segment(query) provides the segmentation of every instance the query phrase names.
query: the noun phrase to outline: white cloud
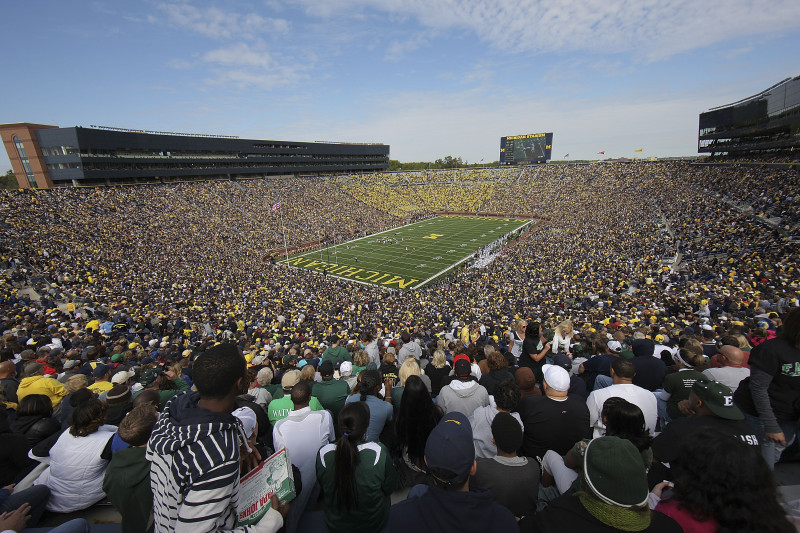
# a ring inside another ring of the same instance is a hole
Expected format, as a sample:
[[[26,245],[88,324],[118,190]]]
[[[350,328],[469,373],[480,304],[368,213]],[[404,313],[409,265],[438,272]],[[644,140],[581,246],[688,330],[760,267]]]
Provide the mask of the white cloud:
[[[279,61],[268,51],[265,44],[261,41],[257,41],[253,46],[246,43],[236,43],[229,46],[209,51],[202,56],[202,61],[210,65],[214,75],[205,81],[215,85],[231,85],[241,89],[249,87],[257,87],[263,89],[271,89],[295,84],[307,78],[311,63],[299,64],[291,60]]]
[[[400,41],[396,40],[391,43],[388,48],[385,55],[385,59],[393,61],[398,61],[406,54],[415,50],[428,43],[429,39],[424,33],[419,33],[408,39]]]
[[[598,54],[632,52],[642,61],[654,61],[716,43],[747,36],[778,32],[800,26],[800,3],[795,0],[611,0],[499,0],[493,3],[481,0],[344,0],[298,0],[306,9],[307,14],[325,17],[350,17],[353,12],[369,9],[395,16],[415,17],[421,25],[432,28],[469,30],[498,49],[532,53],[575,51],[590,51]]]
[[[399,93],[370,102],[362,102],[362,113],[350,120],[307,120],[302,111],[282,132],[285,138],[387,143],[391,145],[391,158],[403,161],[429,161],[448,155],[459,156],[471,162],[498,160],[501,136],[548,131],[554,132],[553,159],[560,159],[568,152],[571,159],[596,159],[598,151],[605,150],[608,157],[695,155],[697,147],[697,117],[700,112],[740,93],[740,87],[722,94],[652,92],[637,96],[627,93],[578,101],[559,95],[554,96],[533,92],[515,95],[493,94],[480,90],[447,93],[427,91]],[[643,154],[633,151],[644,148]]]
[[[285,34],[289,28],[289,23],[284,19],[264,17],[256,13],[249,13],[243,14],[232,12],[227,12],[215,7],[201,8],[189,4],[163,3],[158,5],[158,9],[164,14],[166,22],[171,25],[185,28],[208,37],[219,39],[263,37],[268,34],[275,33]],[[149,21],[154,22],[162,21],[158,17],[150,16]]]

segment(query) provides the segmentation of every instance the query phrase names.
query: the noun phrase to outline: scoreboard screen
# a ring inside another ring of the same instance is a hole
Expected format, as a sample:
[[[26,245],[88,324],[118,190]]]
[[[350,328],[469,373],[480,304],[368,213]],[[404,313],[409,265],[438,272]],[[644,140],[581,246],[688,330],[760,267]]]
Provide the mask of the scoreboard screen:
[[[553,132],[548,133],[540,133],[501,137],[500,144],[500,165],[512,165],[538,163],[545,163],[551,159],[551,152]]]

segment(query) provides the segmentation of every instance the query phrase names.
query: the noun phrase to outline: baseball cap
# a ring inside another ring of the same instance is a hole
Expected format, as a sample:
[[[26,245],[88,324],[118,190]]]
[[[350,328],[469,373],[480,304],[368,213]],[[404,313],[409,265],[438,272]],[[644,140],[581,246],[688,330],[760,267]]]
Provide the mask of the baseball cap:
[[[282,361],[284,365],[288,365],[290,363],[298,360],[298,355],[296,354],[287,354],[283,357]]]
[[[290,389],[296,385],[300,380],[300,370],[291,370],[284,373],[281,379],[281,385],[282,389],[286,390]]]
[[[242,407],[233,411],[233,415],[241,421],[245,435],[249,438],[252,434],[255,428],[257,421],[255,412],[249,407]]]
[[[160,374],[159,370],[153,369],[148,369],[141,373],[140,383],[143,387],[147,388],[151,386],[156,380]]]
[[[567,355],[562,353],[563,354],[557,354],[553,356],[553,365],[563,368],[569,372],[573,366],[572,361]]]
[[[615,353],[619,354],[622,350],[622,346],[620,342],[616,340],[610,340],[612,341],[608,341],[607,345],[608,349],[614,353]]]
[[[427,440],[425,448],[425,457],[427,465],[438,482],[450,485],[457,485],[465,481],[469,474],[475,460],[475,453],[472,429],[468,419],[464,414],[456,411],[446,414],[432,431]]]
[[[109,372],[110,369],[108,365],[104,365],[100,364],[102,365],[98,365],[94,368],[92,373],[94,378],[102,378],[105,374]]]
[[[712,381],[698,380],[692,386],[692,390],[714,414],[722,418],[733,420],[740,420],[744,419],[744,415],[734,403],[732,390],[727,386],[716,381]]]
[[[122,361],[124,356],[120,353],[116,353],[118,354],[114,354],[111,358],[111,362],[116,363],[118,363]]]
[[[30,377],[35,375],[42,369],[44,365],[40,363],[33,361],[28,363],[24,366],[22,376],[25,377]]]
[[[342,362],[339,369],[340,373],[340,375],[345,376],[350,376],[352,373],[353,368],[352,367],[352,363],[348,361],[343,361],[345,362]]]
[[[471,374],[471,365],[468,359],[464,358],[460,359],[457,359],[454,364],[454,374],[457,378],[461,379],[468,378]]]
[[[135,376],[135,371],[132,370],[128,371],[122,370],[117,372],[112,376],[111,381],[114,384],[124,384],[130,379]]]
[[[568,372],[564,368],[555,365],[545,364],[542,368],[544,380],[549,387],[555,390],[564,392],[569,390],[570,384],[570,380]]]

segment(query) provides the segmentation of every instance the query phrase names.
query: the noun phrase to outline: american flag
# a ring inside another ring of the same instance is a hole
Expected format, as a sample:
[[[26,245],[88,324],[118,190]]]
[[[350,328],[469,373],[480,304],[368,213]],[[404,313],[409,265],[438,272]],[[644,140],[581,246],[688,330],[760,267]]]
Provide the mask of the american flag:
[[[271,209],[272,209],[273,212],[277,212],[279,210],[280,206],[281,205],[280,200],[276,200],[272,205]]]

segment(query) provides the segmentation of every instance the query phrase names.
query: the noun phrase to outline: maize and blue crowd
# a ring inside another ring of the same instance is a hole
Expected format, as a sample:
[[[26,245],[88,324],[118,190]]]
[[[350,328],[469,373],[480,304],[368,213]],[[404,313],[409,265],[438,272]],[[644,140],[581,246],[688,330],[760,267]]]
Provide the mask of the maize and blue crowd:
[[[2,192],[0,196],[0,451],[0,531],[34,530],[40,523],[61,524],[45,531],[101,531],[74,514],[108,502],[120,512],[122,531],[542,531],[793,531],[771,471],[796,438],[800,416],[800,256],[798,244],[798,170],[737,164],[713,166],[674,161],[265,179]],[[442,211],[533,216],[545,221],[480,268],[469,268],[418,291],[396,291],[354,284],[269,260],[282,247],[359,236]],[[240,477],[281,448],[291,460],[297,495],[290,503],[273,499],[265,516],[254,526],[237,525]]]

